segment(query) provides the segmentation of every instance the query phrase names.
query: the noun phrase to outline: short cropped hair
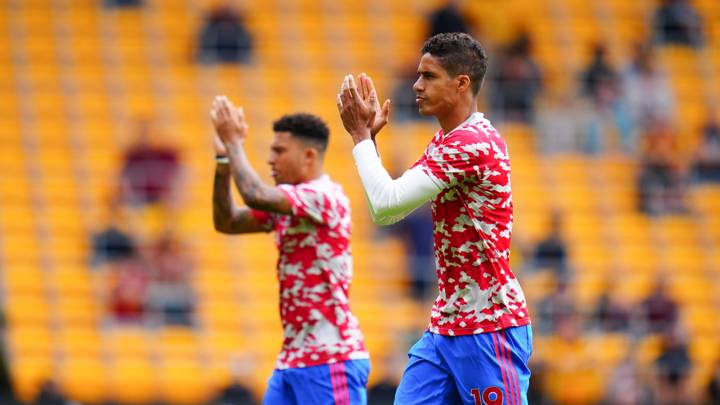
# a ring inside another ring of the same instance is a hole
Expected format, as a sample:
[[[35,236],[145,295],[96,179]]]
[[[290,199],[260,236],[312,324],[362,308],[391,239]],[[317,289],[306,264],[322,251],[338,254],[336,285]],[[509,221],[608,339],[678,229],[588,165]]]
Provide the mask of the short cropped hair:
[[[326,123],[320,118],[314,115],[305,113],[297,113],[283,116],[273,123],[273,131],[278,132],[289,132],[294,136],[315,144],[320,152],[326,152],[329,136],[329,129]]]
[[[479,42],[469,35],[465,33],[441,33],[432,37],[425,42],[422,48],[422,54],[428,53],[437,58],[445,70],[452,76],[463,74],[470,77],[473,94],[477,94],[479,91],[487,70],[488,59],[484,50]]]

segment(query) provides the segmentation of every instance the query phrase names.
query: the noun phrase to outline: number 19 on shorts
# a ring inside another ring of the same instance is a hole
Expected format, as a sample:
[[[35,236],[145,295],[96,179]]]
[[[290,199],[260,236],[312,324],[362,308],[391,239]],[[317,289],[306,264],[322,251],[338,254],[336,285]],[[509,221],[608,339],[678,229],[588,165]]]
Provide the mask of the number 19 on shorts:
[[[471,389],[471,393],[474,397],[475,405],[503,405],[503,394],[499,387],[490,387],[486,388],[481,394],[480,389],[476,388]]]

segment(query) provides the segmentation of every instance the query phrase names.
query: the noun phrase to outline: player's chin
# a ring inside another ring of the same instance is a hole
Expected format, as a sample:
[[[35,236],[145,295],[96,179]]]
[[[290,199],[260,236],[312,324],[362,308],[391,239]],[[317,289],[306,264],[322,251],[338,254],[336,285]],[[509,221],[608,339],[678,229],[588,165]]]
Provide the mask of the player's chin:
[[[418,111],[420,115],[425,116],[433,116],[434,114],[435,113],[431,109],[426,106],[425,106],[422,104],[421,103],[418,107]]]

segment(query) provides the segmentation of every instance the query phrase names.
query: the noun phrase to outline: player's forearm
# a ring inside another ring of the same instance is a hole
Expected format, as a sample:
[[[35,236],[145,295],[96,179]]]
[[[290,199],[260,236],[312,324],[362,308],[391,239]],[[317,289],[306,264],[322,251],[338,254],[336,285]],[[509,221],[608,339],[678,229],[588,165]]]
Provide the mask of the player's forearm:
[[[230,180],[231,176],[229,166],[225,164],[218,164],[215,172],[213,192],[213,220],[214,226],[217,231],[226,233],[231,231],[231,226],[234,217],[238,209],[233,202],[230,187]]]
[[[243,200],[247,206],[258,210],[285,213],[286,197],[275,187],[270,186],[264,183],[252,168],[243,147],[242,142],[235,142],[227,145],[230,162],[230,168],[233,180]]]
[[[359,143],[353,150],[353,155],[369,205],[373,222],[380,225],[387,225],[398,221],[440,192],[440,188],[418,167],[407,171],[400,178],[393,180],[384,168],[372,142],[368,141]]]

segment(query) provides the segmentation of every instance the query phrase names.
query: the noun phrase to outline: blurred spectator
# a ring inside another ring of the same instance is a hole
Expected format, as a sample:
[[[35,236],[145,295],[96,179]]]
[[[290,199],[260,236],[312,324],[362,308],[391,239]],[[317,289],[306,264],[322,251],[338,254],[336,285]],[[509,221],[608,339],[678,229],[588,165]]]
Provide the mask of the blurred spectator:
[[[597,324],[598,328],[604,332],[625,332],[629,331],[631,316],[629,307],[621,302],[617,295],[613,294],[614,290],[613,285],[609,284],[602,292],[595,306],[593,317]]]
[[[638,184],[639,206],[640,210],[648,214],[659,215],[671,213],[681,213],[686,211],[684,197],[687,180],[677,141],[677,136],[672,130],[671,125],[666,121],[657,119],[652,122],[643,138],[643,146],[641,151]]]
[[[659,43],[684,45],[696,47],[701,45],[703,41],[702,34],[702,25],[700,16],[688,0],[664,0],[654,13],[653,24],[655,38]]]
[[[545,154],[564,153],[572,153],[582,150],[585,137],[585,128],[586,116],[590,110],[587,101],[577,96],[571,91],[567,89],[557,89],[549,88],[538,105],[538,111],[536,121],[536,131],[538,135],[536,144],[538,149]]]
[[[575,302],[568,288],[569,282],[564,279],[557,279],[554,291],[549,294],[538,303],[536,320],[533,324],[533,330],[541,334],[550,333],[556,333],[559,325],[566,319],[574,317],[576,313],[576,309]]]
[[[109,219],[109,223],[106,228],[92,235],[91,240],[91,265],[95,267],[129,258],[137,254],[135,242],[131,236],[123,230],[122,224],[122,211],[117,199],[114,195],[110,201],[108,208]]]
[[[395,342],[396,349],[386,351],[381,360],[382,362],[381,374],[378,380],[368,387],[368,405],[393,405],[396,390],[406,362],[406,357],[403,353],[406,351],[400,349],[401,345]]]
[[[14,399],[14,395],[12,382],[8,368],[8,354],[5,340],[0,340],[0,403],[13,404],[15,403]],[[7,336],[6,328],[5,313],[4,309],[0,304],[0,336]]]
[[[58,385],[52,380],[46,380],[42,385],[34,403],[36,405],[63,405],[70,404],[70,401],[68,401]]]
[[[180,174],[180,165],[178,153],[175,149],[154,144],[150,138],[152,130],[147,120],[142,119],[137,122],[137,133],[136,140],[125,153],[121,174],[121,194],[125,202],[135,205],[164,202],[172,202]]]
[[[91,264],[94,266],[100,266],[107,263],[111,263],[118,260],[122,260],[131,257],[136,253],[134,240],[129,235],[118,228],[116,224],[110,224],[107,228],[92,236],[92,253]]]
[[[669,405],[679,405],[688,403],[687,381],[692,365],[687,344],[680,328],[676,326],[667,330],[663,335],[661,352],[655,363],[655,398],[658,404]]]
[[[560,279],[566,278],[568,273],[567,256],[568,258],[567,247],[562,235],[562,218],[560,214],[556,212],[550,216],[550,223],[549,232],[536,246],[534,250],[533,257],[534,267],[538,269],[550,269]]]
[[[589,65],[582,74],[582,84],[584,94],[593,98],[597,97],[598,86],[601,84],[608,85],[615,87],[619,79],[618,74],[610,64],[607,59],[607,48],[602,44],[598,43],[593,46],[593,58]]]
[[[657,281],[653,292],[644,300],[640,304],[639,310],[645,331],[652,333],[661,333],[671,329],[675,324],[678,317],[678,305],[667,293],[665,279],[661,277]]]
[[[455,32],[470,33],[469,26],[466,18],[462,13],[458,6],[458,0],[445,0],[443,5],[432,12],[428,17],[429,31],[427,38],[429,38],[437,34],[444,33],[451,33]]]
[[[543,361],[531,358],[529,367],[532,372],[532,377],[530,380],[527,396],[528,404],[539,405],[554,405],[554,403],[549,396],[546,390],[547,380],[546,382],[547,366]]]
[[[395,393],[399,384],[391,379],[383,378],[368,387],[368,405],[393,405],[394,401]]]
[[[491,108],[495,111],[495,116],[502,120],[529,123],[533,121],[535,112],[535,101],[541,89],[542,76],[539,66],[531,56],[531,39],[528,33],[523,31],[517,37],[499,56],[498,63],[492,67],[493,90],[489,92]]]
[[[669,86],[667,75],[657,67],[652,48],[646,44],[637,44],[634,49],[633,61],[625,75],[623,83],[629,108],[632,115],[632,121],[642,128],[646,127],[647,123],[659,119],[666,119],[673,116],[674,99]]]
[[[708,405],[715,405],[720,404],[720,360],[715,365],[710,380],[707,385],[706,390],[706,398],[705,403]]]
[[[433,234],[432,215],[429,204],[425,204],[411,213],[403,220],[392,226],[390,232],[404,243],[408,261],[412,297],[421,302],[430,297],[435,291],[436,275],[433,245]]]
[[[141,0],[104,0],[104,5],[107,7],[138,7],[142,5],[143,1]]]
[[[151,272],[151,280],[148,291],[148,307],[154,314],[159,315],[164,324],[172,325],[191,326],[193,322],[193,317],[195,302],[195,298],[190,279],[192,268],[192,264],[181,243],[171,233],[165,233],[151,248],[148,262]]]
[[[580,334],[580,327],[578,319],[574,316],[570,316],[563,319],[557,326],[558,334],[552,337],[546,350],[548,364],[546,384],[549,395],[556,402],[562,404],[588,405],[595,404],[602,395],[604,385],[603,376],[596,364],[603,354],[598,352],[596,346],[592,344]]]
[[[198,61],[202,63],[246,63],[250,62],[253,45],[253,41],[250,33],[246,28],[239,13],[229,5],[220,5],[211,10],[205,19],[199,38]]]
[[[244,382],[249,380],[251,375],[251,369],[255,366],[253,360],[247,359],[240,357],[231,358],[231,363],[230,370],[231,374],[230,383],[220,391],[217,397],[210,401],[209,405],[260,405]]]
[[[698,181],[716,182],[720,182],[720,122],[716,114],[712,114],[708,119],[703,129],[702,139],[696,153],[694,167],[695,176]]]
[[[603,44],[595,44],[593,51],[593,59],[582,75],[582,81],[583,93],[589,101],[586,105],[588,110],[584,117],[584,141],[583,150],[588,153],[599,153],[609,148],[612,141],[617,141],[621,144],[616,149],[621,149],[629,153],[634,152],[633,117],[629,112],[620,88],[619,75],[607,60],[607,50]]]
[[[588,105],[590,110],[585,114],[583,152],[594,154],[611,150],[623,151],[629,154],[635,152],[636,143],[633,118],[625,101],[622,97],[616,81],[604,78],[600,78],[594,84],[592,96]]]
[[[638,369],[630,354],[612,371],[606,387],[605,398],[602,404],[613,405],[647,405],[651,404],[651,394],[650,389],[642,378]]]
[[[143,262],[136,257],[132,257],[120,261],[116,261],[111,268],[110,279],[110,287],[109,308],[114,320],[120,323],[141,323],[145,321],[146,307],[146,297],[149,280],[147,272]]]

